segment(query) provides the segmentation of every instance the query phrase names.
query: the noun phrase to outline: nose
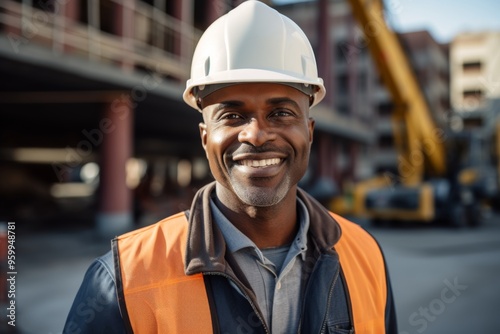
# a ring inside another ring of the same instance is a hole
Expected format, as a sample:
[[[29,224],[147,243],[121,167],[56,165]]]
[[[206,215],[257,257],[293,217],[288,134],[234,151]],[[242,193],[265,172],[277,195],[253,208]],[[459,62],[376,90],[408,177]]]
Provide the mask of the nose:
[[[276,134],[271,127],[267,125],[265,121],[252,118],[244,127],[240,132],[238,136],[238,140],[242,143],[247,143],[251,145],[256,147],[261,146],[267,142],[276,139]]]

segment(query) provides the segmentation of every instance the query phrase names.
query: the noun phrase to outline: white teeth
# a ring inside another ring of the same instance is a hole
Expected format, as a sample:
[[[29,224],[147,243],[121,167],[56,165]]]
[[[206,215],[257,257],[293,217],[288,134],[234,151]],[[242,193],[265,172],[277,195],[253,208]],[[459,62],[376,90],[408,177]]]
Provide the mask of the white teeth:
[[[241,163],[242,165],[250,167],[264,167],[274,165],[276,165],[280,163],[281,159],[277,158],[271,158],[273,159],[253,160],[242,160]]]

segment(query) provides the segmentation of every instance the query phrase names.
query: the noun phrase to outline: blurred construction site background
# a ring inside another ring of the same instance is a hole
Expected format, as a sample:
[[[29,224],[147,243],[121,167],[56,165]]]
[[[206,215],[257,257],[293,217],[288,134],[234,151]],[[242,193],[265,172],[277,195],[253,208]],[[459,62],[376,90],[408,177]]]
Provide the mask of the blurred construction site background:
[[[8,311],[0,313],[0,332],[37,333],[61,333],[66,315],[91,259],[108,251],[111,237],[151,223],[188,208],[196,191],[212,179],[199,137],[198,125],[202,116],[182,102],[182,91],[189,76],[191,56],[200,35],[213,21],[243,1],[233,0],[2,0],[0,6],[0,301],[3,311],[15,300],[15,327],[9,324]],[[338,0],[292,1],[264,1],[295,21],[311,40],[328,96],[310,112],[317,121],[309,169],[300,184],[329,209],[347,216],[376,235],[385,251],[391,271],[401,333],[498,333],[500,302],[500,162],[500,29],[463,30],[448,41],[437,40],[429,30],[399,32],[390,18],[410,11],[408,1]],[[484,0],[484,5],[499,13],[500,4]],[[8,256],[15,258],[15,267],[8,267]]]

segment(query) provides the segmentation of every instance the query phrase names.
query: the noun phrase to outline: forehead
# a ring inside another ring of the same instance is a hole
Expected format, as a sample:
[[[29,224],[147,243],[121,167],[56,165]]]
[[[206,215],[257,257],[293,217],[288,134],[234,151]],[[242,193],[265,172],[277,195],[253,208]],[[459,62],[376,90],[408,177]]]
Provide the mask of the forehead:
[[[302,92],[292,87],[286,85],[274,83],[242,83],[221,88],[203,98],[201,102],[203,107],[204,108],[210,105],[221,103],[228,101],[237,101],[244,105],[247,104],[269,104],[278,101],[286,101],[295,102],[299,107],[308,106],[309,97]]]

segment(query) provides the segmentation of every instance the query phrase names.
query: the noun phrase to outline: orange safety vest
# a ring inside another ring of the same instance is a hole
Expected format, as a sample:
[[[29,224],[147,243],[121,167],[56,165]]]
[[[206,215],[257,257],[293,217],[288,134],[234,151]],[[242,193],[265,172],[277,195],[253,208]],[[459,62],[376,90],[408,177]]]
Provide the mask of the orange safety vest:
[[[134,333],[212,333],[212,322],[208,299],[202,273],[188,276],[184,273],[184,266],[188,227],[188,222],[184,213],[179,213],[156,224],[123,235],[115,239],[118,250],[117,260],[120,271],[117,283],[124,296],[126,309]],[[342,235],[334,247],[338,254],[341,267],[347,284],[353,316],[353,324],[356,334],[385,334],[385,309],[387,293],[385,266],[381,252],[375,240],[358,226],[337,215],[330,213],[341,227]]]

